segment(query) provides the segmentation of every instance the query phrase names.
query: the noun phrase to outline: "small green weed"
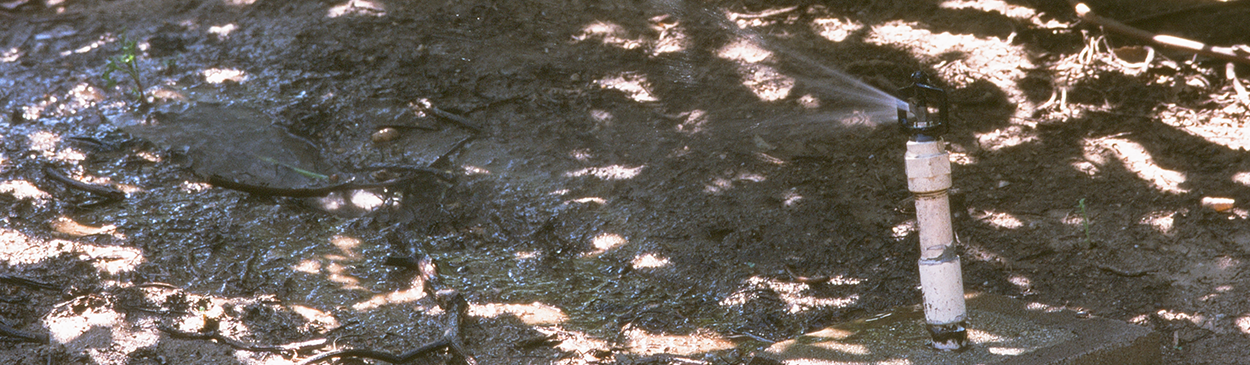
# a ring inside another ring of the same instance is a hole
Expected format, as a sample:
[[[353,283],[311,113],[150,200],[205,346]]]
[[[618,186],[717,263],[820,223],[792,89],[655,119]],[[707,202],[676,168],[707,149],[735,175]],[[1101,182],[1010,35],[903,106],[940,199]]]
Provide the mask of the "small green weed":
[[[118,41],[122,46],[120,55],[109,58],[105,70],[101,76],[105,81],[107,88],[113,88],[119,84],[119,80],[114,78],[114,72],[120,71],[130,77],[134,84],[134,88],[126,91],[126,93],[133,97],[143,106],[147,104],[145,90],[139,70],[138,65],[138,54],[137,43],[127,37],[123,34]]]

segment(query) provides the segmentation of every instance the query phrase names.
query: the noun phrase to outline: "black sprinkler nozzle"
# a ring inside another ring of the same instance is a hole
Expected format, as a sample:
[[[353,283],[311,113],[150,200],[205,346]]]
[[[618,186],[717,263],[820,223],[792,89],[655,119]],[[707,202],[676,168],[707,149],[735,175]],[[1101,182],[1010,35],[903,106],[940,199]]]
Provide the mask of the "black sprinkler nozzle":
[[[897,105],[899,124],[904,133],[912,135],[915,141],[929,141],[948,131],[949,124],[948,111],[949,104],[946,91],[932,85],[928,77],[922,72],[918,71],[912,74],[912,84],[898,90],[901,97]],[[936,108],[936,116],[931,113],[932,108]]]

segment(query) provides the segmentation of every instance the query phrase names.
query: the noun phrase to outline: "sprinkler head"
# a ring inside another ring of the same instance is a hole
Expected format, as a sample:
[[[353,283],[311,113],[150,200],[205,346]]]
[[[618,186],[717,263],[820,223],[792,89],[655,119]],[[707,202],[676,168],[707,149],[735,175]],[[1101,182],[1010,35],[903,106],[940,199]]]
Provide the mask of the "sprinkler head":
[[[912,139],[920,142],[933,140],[938,136],[947,132],[949,124],[948,113],[948,100],[946,92],[942,89],[931,85],[929,78],[922,72],[918,71],[912,74],[912,84],[897,91],[902,98],[897,102],[898,117],[900,126],[904,132],[912,135]]]

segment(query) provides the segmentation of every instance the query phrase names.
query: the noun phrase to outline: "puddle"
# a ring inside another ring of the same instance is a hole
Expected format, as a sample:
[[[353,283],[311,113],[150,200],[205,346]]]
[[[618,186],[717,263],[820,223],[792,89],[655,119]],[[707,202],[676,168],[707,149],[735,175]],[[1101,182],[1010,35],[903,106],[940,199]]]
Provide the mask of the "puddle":
[[[123,131],[187,153],[196,174],[205,177],[214,175],[248,184],[287,188],[304,187],[327,183],[328,176],[336,172],[333,166],[323,161],[317,145],[291,134],[273,123],[273,118],[258,110],[246,106],[205,103],[198,103],[176,112],[160,113],[150,121],[123,127]]]

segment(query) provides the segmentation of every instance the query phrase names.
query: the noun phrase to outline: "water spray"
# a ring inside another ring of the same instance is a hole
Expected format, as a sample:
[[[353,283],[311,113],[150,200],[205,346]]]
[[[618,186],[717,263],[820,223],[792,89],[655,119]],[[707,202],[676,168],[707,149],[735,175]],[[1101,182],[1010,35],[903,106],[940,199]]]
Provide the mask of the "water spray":
[[[952,185],[950,159],[939,136],[949,128],[947,95],[943,89],[932,86],[924,74],[918,72],[912,75],[913,84],[900,90],[901,98],[897,105],[898,119],[902,130],[910,135],[905,156],[908,187],[915,197],[920,247],[919,272],[924,302],[925,317],[933,346],[939,350],[956,351],[964,349],[967,345],[966,305],[964,296],[960,260],[955,250],[948,192]]]

